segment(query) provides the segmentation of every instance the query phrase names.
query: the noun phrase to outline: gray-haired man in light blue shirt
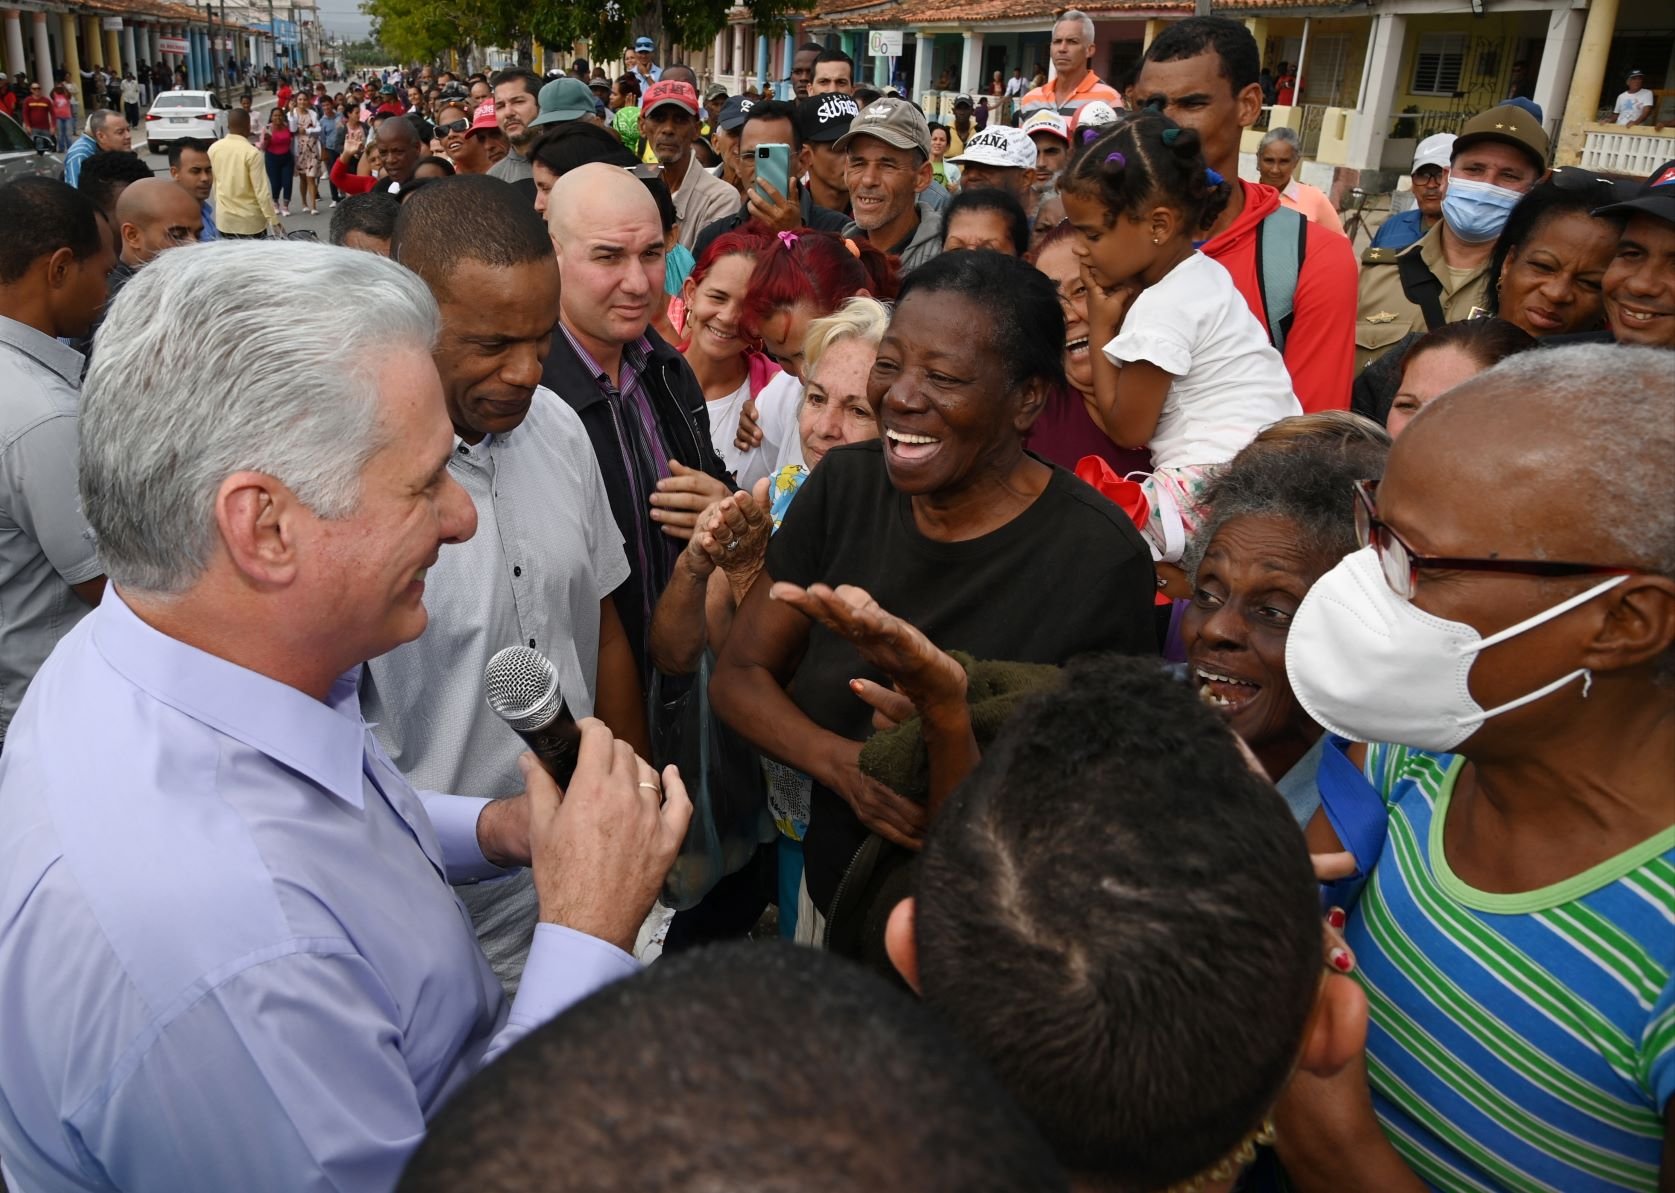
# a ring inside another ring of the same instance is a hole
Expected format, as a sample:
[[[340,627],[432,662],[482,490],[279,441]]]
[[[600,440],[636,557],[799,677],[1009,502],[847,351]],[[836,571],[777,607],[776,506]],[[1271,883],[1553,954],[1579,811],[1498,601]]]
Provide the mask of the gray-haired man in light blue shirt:
[[[390,261],[317,244],[233,244],[161,254],[112,303],[83,395],[80,493],[114,589],[54,650],[23,702],[0,762],[0,1165],[11,1188],[42,1190],[389,1190],[441,1103],[494,1056],[577,999],[635,969],[629,949],[682,841],[691,806],[673,768],[660,776],[598,722],[585,720],[578,769],[563,798],[529,758],[523,795],[493,802],[412,789],[361,718],[355,690],[362,662],[423,632],[425,574],[440,552],[475,531],[473,504],[446,470],[455,443],[431,353],[438,310],[420,280]],[[533,871],[540,918],[517,999],[508,1005],[448,884],[495,876],[526,862]],[[350,330],[252,336],[271,290],[318,286],[358,312],[353,331],[380,351],[351,352]]]

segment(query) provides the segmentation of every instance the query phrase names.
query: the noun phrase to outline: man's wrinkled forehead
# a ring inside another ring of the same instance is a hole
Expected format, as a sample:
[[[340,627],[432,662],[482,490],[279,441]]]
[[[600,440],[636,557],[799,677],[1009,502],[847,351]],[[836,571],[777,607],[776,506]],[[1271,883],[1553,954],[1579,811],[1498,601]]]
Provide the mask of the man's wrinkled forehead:
[[[1209,101],[1227,96],[1233,90],[1220,55],[1212,49],[1190,57],[1162,61],[1148,60],[1143,63],[1131,91],[1134,109],[1150,107],[1160,110],[1189,103]]]

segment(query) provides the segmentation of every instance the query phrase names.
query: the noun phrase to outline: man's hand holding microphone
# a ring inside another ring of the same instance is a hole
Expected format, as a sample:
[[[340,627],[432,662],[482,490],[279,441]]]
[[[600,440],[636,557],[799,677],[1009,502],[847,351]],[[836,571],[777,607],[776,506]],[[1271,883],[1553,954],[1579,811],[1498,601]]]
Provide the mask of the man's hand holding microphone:
[[[540,919],[597,937],[630,952],[684,840],[693,809],[677,768],[670,765],[661,776],[597,718],[572,721],[558,687],[556,669],[536,651],[514,646],[496,655],[485,676],[491,707],[533,747],[518,759],[526,787],[521,796],[489,802],[478,819],[478,839],[485,858],[503,866],[528,865],[532,871]]]

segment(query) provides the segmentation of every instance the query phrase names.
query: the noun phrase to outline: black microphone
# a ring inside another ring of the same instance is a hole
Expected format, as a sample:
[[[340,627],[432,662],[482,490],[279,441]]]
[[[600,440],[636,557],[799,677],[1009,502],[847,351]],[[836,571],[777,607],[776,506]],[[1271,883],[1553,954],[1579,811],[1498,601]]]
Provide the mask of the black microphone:
[[[514,729],[541,761],[561,788],[569,785],[578,761],[580,730],[562,698],[556,668],[548,658],[533,648],[517,646],[503,649],[492,657],[485,670],[486,699],[490,708]]]

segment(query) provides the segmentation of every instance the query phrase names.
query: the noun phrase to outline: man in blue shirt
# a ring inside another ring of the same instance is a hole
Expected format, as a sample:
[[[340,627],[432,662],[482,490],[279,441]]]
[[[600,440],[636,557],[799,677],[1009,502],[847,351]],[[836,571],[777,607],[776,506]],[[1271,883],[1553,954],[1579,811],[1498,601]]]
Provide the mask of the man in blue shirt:
[[[123,114],[106,109],[99,109],[89,115],[84,132],[71,144],[64,157],[64,179],[70,186],[77,186],[82,166],[87,159],[100,152],[130,151],[132,143],[132,130]]]
[[[655,42],[650,36],[641,36],[634,42],[634,52],[631,70],[640,80],[642,92],[653,83],[659,81],[662,75],[662,68],[654,64]]]
[[[191,195],[200,207],[203,223],[198,239],[204,242],[216,240],[220,237],[214,221],[213,205],[209,202],[214,186],[213,172],[208,152],[208,143],[188,138],[171,142],[168,152],[170,177]]]
[[[490,1059],[577,999],[637,968],[628,952],[682,841],[691,806],[673,768],[660,776],[595,720],[582,720],[578,768],[563,797],[527,754],[522,795],[491,801],[413,790],[377,742],[355,699],[361,663],[419,635],[426,625],[425,575],[442,550],[475,532],[473,503],[447,470],[456,445],[431,352],[438,310],[418,277],[385,259],[298,241],[161,254],[113,301],[81,403],[80,498],[113,586],[41,667],[9,729],[0,775],[0,1173],[8,1187],[35,1190],[389,1190],[438,1107]],[[517,998],[509,1007],[447,882],[491,878],[520,863],[532,866],[540,917]],[[357,353],[347,330],[261,335],[271,295],[315,285],[361,313],[352,331],[380,348]]]
[[[1372,239],[1370,247],[1399,249],[1415,243],[1440,219],[1443,199],[1446,193],[1452,149],[1456,134],[1440,133],[1423,139],[1417,147],[1410,174],[1416,207],[1390,216],[1380,227]]]

